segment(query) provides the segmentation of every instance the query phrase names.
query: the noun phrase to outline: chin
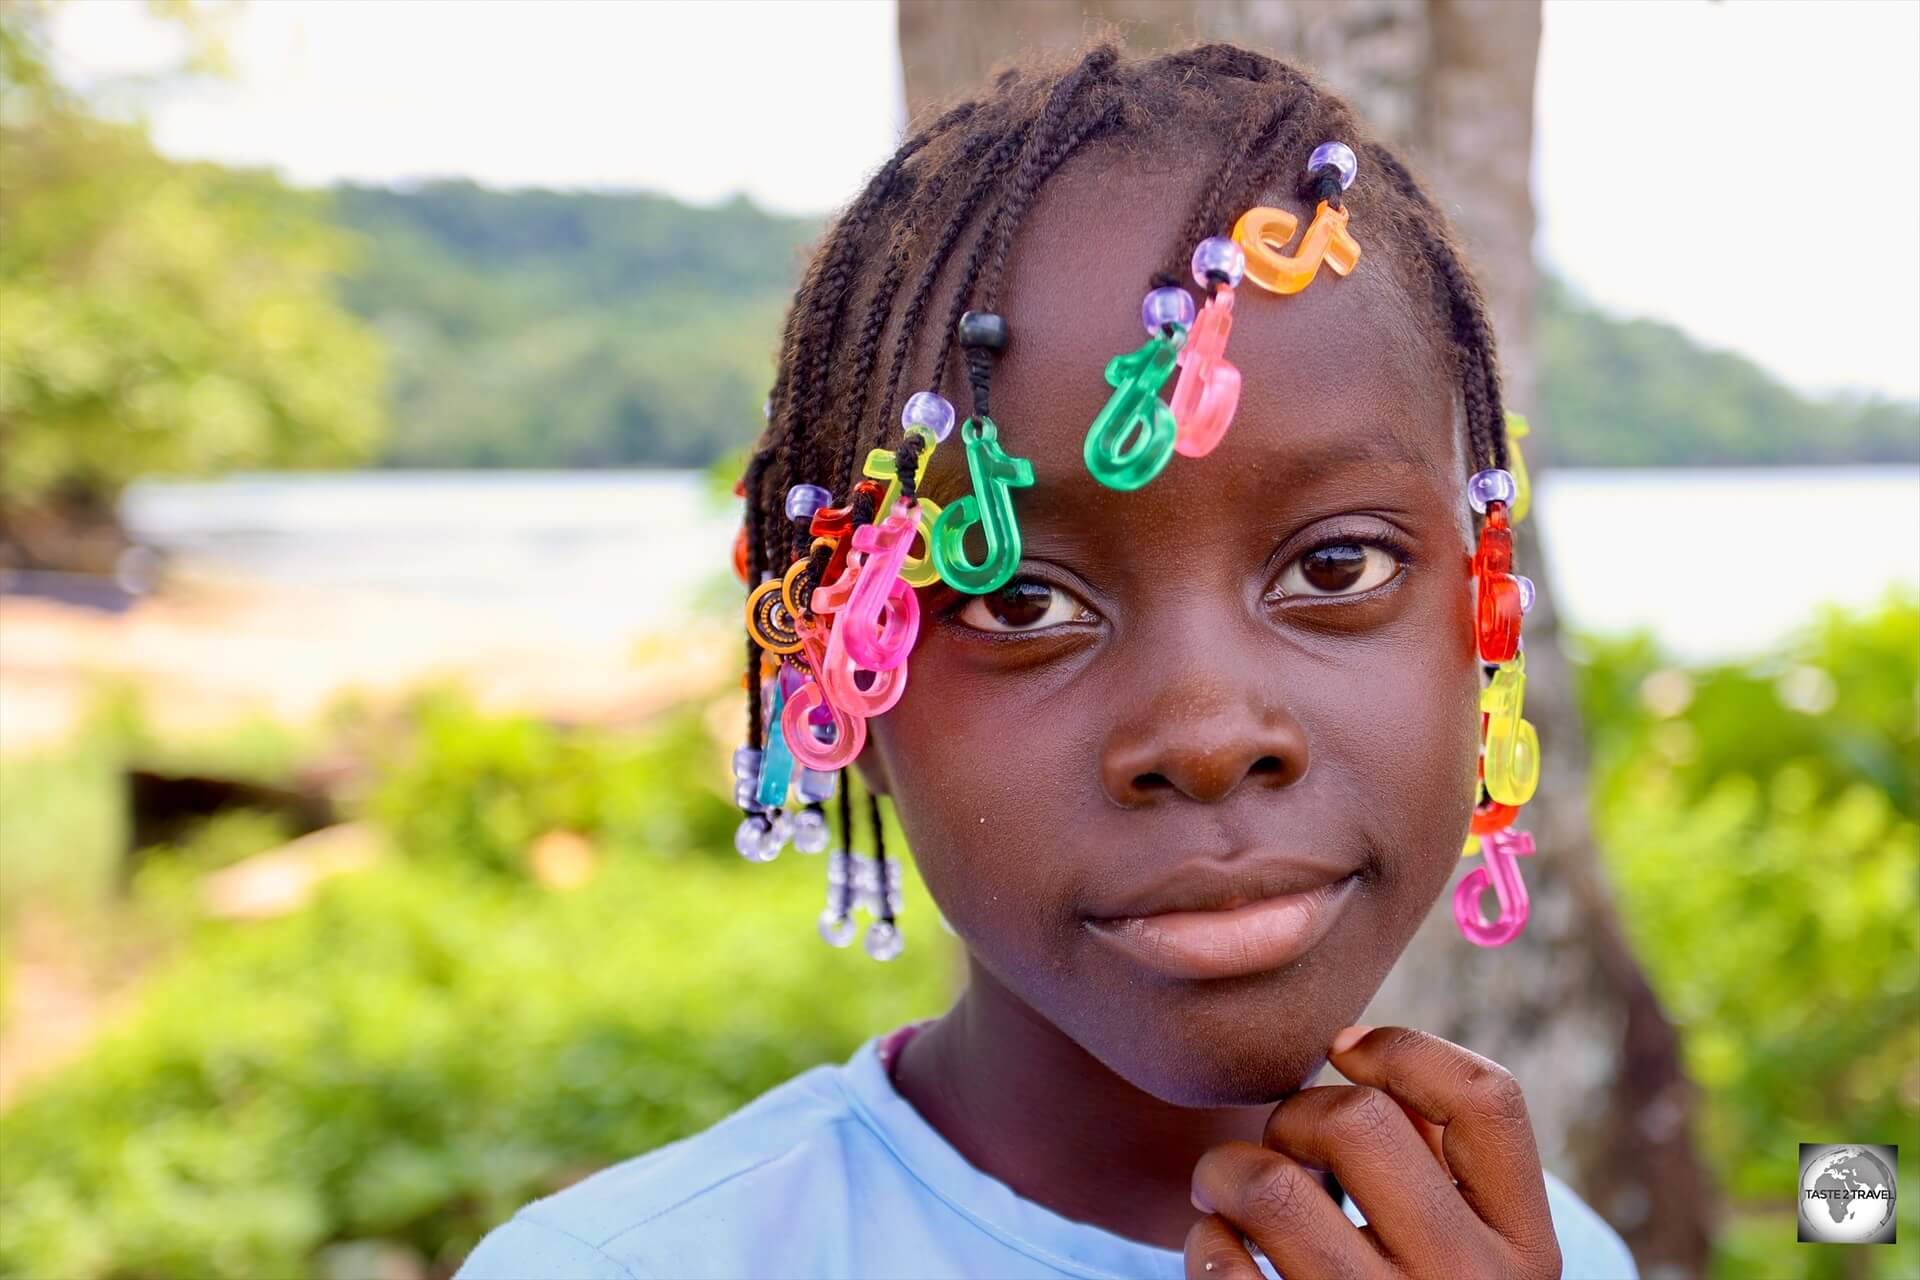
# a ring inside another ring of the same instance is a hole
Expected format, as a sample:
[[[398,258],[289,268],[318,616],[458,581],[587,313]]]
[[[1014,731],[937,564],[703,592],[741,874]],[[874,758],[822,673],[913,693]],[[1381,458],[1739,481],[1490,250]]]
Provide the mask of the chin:
[[[1343,1008],[1328,1013],[1325,992],[1312,999],[1299,982],[1276,982],[1276,974],[1239,979],[1148,988],[1134,986],[1081,1026],[1078,1019],[1060,1023],[1086,1051],[1135,1087],[1173,1105],[1198,1109],[1274,1104],[1311,1083],[1325,1063],[1332,1034],[1352,1021]],[[1301,965],[1291,970],[1297,977],[1308,978]]]

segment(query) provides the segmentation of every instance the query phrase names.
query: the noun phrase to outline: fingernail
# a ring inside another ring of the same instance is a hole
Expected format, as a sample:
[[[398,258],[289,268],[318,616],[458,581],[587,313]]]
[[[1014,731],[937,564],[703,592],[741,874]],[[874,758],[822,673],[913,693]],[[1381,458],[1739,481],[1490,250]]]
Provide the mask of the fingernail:
[[[1334,1054],[1347,1052],[1373,1029],[1369,1025],[1357,1024],[1343,1029],[1334,1036],[1331,1047]]]
[[[1213,1206],[1209,1203],[1198,1189],[1194,1188],[1190,1192],[1190,1200],[1196,1210],[1202,1214],[1210,1214],[1214,1212]]]

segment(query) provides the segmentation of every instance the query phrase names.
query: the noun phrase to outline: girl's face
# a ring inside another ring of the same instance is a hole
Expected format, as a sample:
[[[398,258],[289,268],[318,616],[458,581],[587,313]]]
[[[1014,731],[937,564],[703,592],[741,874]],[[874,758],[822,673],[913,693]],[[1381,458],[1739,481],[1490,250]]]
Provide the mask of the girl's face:
[[[1009,992],[1134,1086],[1181,1106],[1251,1105],[1298,1089],[1318,1067],[1333,1033],[1358,1016],[1450,877],[1470,818],[1479,726],[1468,573],[1470,526],[1455,390],[1425,312],[1414,313],[1360,212],[1352,224],[1365,256],[1345,279],[1324,269],[1305,292],[1285,298],[1241,286],[1226,354],[1245,376],[1237,417],[1211,456],[1173,459],[1143,490],[1113,492],[1086,473],[1082,440],[1111,390],[1101,375],[1110,357],[1141,345],[1140,298],[1186,215],[1195,176],[1104,160],[1069,166],[1047,184],[1016,239],[1000,306],[1014,333],[994,372],[992,409],[1006,451],[1032,460],[1037,482],[1013,494],[1026,556],[1010,589],[983,598],[930,589],[905,697],[874,726],[862,764],[871,783],[893,797],[925,882],[972,954],[976,981]],[[1140,922],[1138,917],[1285,897],[1277,942],[1231,933],[1220,915]],[[922,492],[943,502],[967,490],[964,448],[957,429],[936,455]]]

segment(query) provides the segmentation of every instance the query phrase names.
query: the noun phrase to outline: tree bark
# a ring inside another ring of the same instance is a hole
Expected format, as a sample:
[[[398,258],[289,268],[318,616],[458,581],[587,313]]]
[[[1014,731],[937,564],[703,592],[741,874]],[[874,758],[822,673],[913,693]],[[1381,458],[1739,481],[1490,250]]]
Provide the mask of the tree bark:
[[[1510,1067],[1525,1086],[1544,1162],[1569,1180],[1626,1238],[1647,1278],[1701,1274],[1708,1257],[1710,1182],[1692,1143],[1693,1088],[1682,1070],[1677,1036],[1622,935],[1587,819],[1585,745],[1534,520],[1520,525],[1520,556],[1540,591],[1527,623],[1527,713],[1541,733],[1544,758],[1541,791],[1523,815],[1541,851],[1522,865],[1533,897],[1530,925],[1520,941],[1489,953],[1462,941],[1443,897],[1372,1005],[1367,1021],[1416,1025],[1470,1046]],[[910,118],[984,83],[995,66],[1036,51],[1069,52],[1095,34],[1117,28],[1134,52],[1163,51],[1199,39],[1228,39],[1313,68],[1404,154],[1454,222],[1493,311],[1507,404],[1522,413],[1535,403],[1533,217],[1530,187],[1534,81],[1541,25],[1540,5],[1522,0],[899,0],[899,37]],[[1551,424],[1535,420],[1524,453],[1536,478],[1550,463]]]

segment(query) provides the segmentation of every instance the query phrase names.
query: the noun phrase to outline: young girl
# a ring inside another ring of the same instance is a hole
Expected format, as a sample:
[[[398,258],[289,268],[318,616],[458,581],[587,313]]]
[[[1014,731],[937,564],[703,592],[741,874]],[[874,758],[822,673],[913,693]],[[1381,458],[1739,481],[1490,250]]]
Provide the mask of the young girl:
[[[1519,1086],[1499,1065],[1417,1030],[1352,1026],[1470,848],[1490,864],[1459,895],[1461,926],[1475,942],[1498,944],[1525,921],[1512,816],[1537,771],[1537,744],[1519,717],[1519,619],[1529,598],[1505,555],[1515,493],[1486,310],[1434,203],[1337,98],[1287,65],[1220,44],[1143,61],[1101,47],[1065,72],[1012,71],[908,141],[845,212],[821,246],[790,311],[767,433],[746,471],[750,743],[736,758],[747,857],[821,847],[833,769],[846,765],[895,806],[929,891],[969,954],[969,985],[945,1017],[867,1042],[846,1064],[805,1072],[706,1132],[614,1167],[526,1208],[482,1242],[461,1277],[798,1277],[1633,1277],[1619,1237],[1540,1164]],[[883,960],[900,949],[893,870],[836,851],[822,933],[844,945],[856,898],[876,915],[865,945]],[[1328,1061],[1352,1084],[1306,1087]],[[1501,905],[1490,923],[1477,901],[1489,878]]]

